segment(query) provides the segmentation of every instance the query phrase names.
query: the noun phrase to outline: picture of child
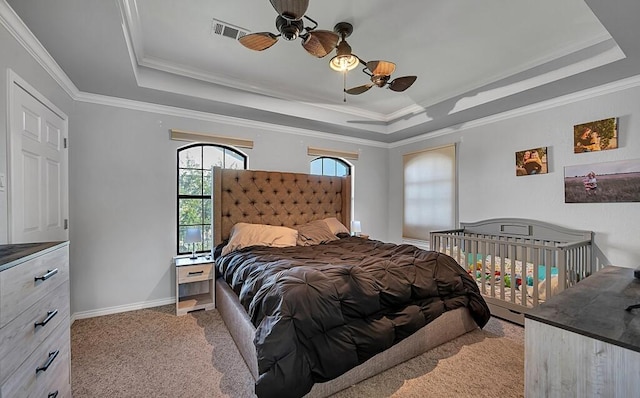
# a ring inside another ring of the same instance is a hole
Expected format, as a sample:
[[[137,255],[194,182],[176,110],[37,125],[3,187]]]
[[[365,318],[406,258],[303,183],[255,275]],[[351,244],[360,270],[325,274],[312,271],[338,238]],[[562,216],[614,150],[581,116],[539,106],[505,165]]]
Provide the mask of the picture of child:
[[[542,162],[540,158],[539,154],[537,151],[533,151],[531,154],[530,158],[525,161],[524,164],[524,168],[529,175],[534,174],[539,174],[542,168]]]
[[[583,180],[583,184],[587,195],[597,194],[597,182],[596,175],[593,171],[589,173],[588,173]]]

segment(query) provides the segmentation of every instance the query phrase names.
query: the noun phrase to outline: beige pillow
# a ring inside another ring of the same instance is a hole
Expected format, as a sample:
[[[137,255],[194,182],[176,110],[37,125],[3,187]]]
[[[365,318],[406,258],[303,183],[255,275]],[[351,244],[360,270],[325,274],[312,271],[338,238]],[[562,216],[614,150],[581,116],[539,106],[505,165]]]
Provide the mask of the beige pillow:
[[[231,229],[229,241],[220,254],[224,255],[229,253],[246,247],[253,246],[284,247],[295,246],[298,235],[298,230],[280,226],[273,226],[261,224],[237,223]]]
[[[306,246],[315,245],[332,241],[338,239],[336,235],[331,232],[327,223],[322,220],[317,220],[295,227],[298,231],[297,245],[302,246]]]
[[[327,224],[333,235],[337,235],[339,233],[350,233],[349,229],[344,226],[338,219],[334,217],[329,217],[331,218],[325,218],[323,221]]]

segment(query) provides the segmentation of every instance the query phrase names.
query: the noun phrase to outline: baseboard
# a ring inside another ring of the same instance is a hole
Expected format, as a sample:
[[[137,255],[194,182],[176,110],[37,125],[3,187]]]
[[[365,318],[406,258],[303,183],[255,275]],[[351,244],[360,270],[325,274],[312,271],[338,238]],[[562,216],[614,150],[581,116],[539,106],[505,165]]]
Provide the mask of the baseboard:
[[[111,307],[88,311],[76,312],[71,315],[71,324],[78,319],[82,319],[130,311],[154,307],[171,304],[175,304],[175,297],[171,297],[169,298],[135,303],[119,306]]]

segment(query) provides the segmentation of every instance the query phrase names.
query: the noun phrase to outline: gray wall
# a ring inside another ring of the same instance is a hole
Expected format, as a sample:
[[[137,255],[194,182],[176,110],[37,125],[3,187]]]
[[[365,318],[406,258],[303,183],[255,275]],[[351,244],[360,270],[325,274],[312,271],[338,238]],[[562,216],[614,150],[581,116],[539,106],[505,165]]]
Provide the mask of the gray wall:
[[[640,203],[564,204],[564,166],[640,158],[640,84],[636,78],[636,87],[575,102],[472,128],[461,127],[457,132],[393,148],[389,152],[390,173],[389,186],[389,239],[396,242],[402,240],[402,154],[459,141],[459,221],[467,222],[498,217],[516,217],[537,219],[572,228],[594,231],[599,261],[603,263],[635,268],[640,265]],[[579,154],[573,154],[573,125],[610,117],[619,117],[619,149]],[[543,146],[548,146],[549,174],[515,177],[515,152]]]
[[[387,149],[292,134],[232,126],[211,122],[79,102],[70,117],[70,195],[71,283],[72,313],[78,313],[166,299],[173,296],[175,280],[171,260],[176,252],[176,149],[187,143],[169,140],[170,128],[253,139],[255,148],[243,151],[249,156],[249,167],[253,169],[308,172],[311,157],[307,155],[307,146],[359,151],[359,160],[350,161],[355,167],[355,218],[362,220],[363,229],[375,238],[386,240]]]

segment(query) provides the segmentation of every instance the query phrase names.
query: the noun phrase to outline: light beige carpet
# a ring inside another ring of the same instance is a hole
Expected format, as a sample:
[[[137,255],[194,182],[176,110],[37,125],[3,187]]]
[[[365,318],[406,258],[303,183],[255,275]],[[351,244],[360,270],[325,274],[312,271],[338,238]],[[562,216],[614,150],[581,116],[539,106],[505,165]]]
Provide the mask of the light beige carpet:
[[[128,398],[145,397],[231,397],[235,398],[254,397],[252,378],[217,311],[198,312],[179,317],[174,315],[174,306],[165,306],[75,321],[71,328],[72,352],[72,389],[74,398],[124,397]],[[451,397],[520,397],[524,396],[523,345],[523,328],[493,318],[484,330],[478,330],[467,334],[335,395],[342,398],[361,397],[423,397],[428,396]]]

